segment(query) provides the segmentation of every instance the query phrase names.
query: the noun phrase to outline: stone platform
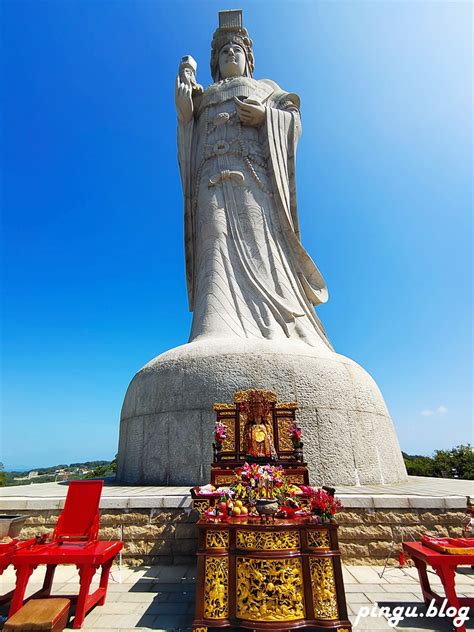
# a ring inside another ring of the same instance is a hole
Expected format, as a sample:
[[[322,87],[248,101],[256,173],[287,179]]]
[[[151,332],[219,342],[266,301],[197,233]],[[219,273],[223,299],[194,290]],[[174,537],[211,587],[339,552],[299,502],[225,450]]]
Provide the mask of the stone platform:
[[[391,485],[355,486],[338,486],[337,493],[345,508],[338,516],[340,527],[339,539],[344,561],[349,564],[381,564],[389,554],[393,562],[397,561],[401,540],[418,539],[424,533],[442,536],[460,536],[462,520],[465,516],[466,496],[473,493],[473,481],[414,477],[408,477],[408,481]],[[101,526],[100,537],[104,539],[123,539],[125,544],[123,555],[127,563],[193,564],[196,544],[195,523],[198,514],[191,510],[190,489],[183,487],[151,487],[121,486],[107,480],[101,499]],[[30,516],[22,532],[22,537],[29,537],[53,529],[67,493],[67,485],[59,482],[0,488],[0,513],[26,513]]]

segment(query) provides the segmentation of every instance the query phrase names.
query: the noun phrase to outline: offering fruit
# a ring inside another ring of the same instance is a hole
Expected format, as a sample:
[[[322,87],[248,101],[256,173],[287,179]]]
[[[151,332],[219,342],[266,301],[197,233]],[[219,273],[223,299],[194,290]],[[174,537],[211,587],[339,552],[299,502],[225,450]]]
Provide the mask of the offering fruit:
[[[243,506],[242,508],[241,506],[241,514],[244,515],[248,515],[248,511],[247,507]]]
[[[232,511],[232,515],[236,516],[240,516],[242,511],[240,507],[235,505]]]
[[[242,508],[243,506],[243,502],[240,500],[236,500],[235,502],[235,506]]]
[[[222,513],[226,513],[227,509],[227,503],[225,502],[220,502],[219,505],[219,509]]]

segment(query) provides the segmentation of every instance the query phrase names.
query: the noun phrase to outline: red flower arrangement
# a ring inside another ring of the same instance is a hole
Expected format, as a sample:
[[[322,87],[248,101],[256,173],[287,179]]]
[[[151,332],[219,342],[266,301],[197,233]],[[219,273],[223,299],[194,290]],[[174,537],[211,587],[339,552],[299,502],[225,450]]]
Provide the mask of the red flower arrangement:
[[[298,426],[296,422],[293,422],[289,429],[290,436],[294,449],[298,449],[302,448],[302,429]]]
[[[312,495],[310,504],[313,514],[320,516],[323,521],[332,521],[338,510],[342,509],[342,503],[332,495],[322,489],[316,489],[312,488]]]

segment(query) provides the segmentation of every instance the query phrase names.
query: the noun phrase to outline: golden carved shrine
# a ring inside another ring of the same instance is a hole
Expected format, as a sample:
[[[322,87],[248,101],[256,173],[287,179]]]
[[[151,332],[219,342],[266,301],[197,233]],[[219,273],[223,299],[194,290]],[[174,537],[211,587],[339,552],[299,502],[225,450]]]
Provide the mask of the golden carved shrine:
[[[253,390],[236,392],[233,404],[214,404],[218,422],[225,423],[225,437],[218,451],[214,444],[214,461],[211,468],[211,481],[217,492],[206,498],[199,496],[199,488],[192,488],[193,506],[202,513],[197,525],[198,533],[196,603],[193,632],[201,632],[228,627],[254,630],[283,632],[295,629],[310,629],[351,631],[351,624],[348,619],[337,534],[338,526],[334,521],[321,523],[308,512],[292,517],[274,518],[274,522],[266,523],[258,516],[218,516],[219,488],[233,484],[235,470],[252,458],[258,463],[265,463],[265,455],[258,453],[271,446],[269,461],[283,467],[287,480],[304,486],[308,484],[308,473],[301,454],[295,450],[290,434],[290,427],[295,421],[297,403],[278,403],[275,392]],[[256,421],[262,426],[252,436]]]
[[[259,425],[265,428],[264,432],[271,445],[274,459],[285,468],[286,477],[294,484],[309,484],[306,463],[295,459],[295,451],[291,441],[289,429],[295,421],[295,413],[298,407],[297,402],[286,402],[278,403],[276,393],[269,391],[253,389],[235,392],[233,404],[219,403],[214,405],[217,420],[226,426],[226,435],[220,455],[215,454],[214,461],[211,465],[211,485],[228,485],[233,479],[234,469],[241,465],[251,457],[252,447],[248,445],[254,418],[258,416]]]

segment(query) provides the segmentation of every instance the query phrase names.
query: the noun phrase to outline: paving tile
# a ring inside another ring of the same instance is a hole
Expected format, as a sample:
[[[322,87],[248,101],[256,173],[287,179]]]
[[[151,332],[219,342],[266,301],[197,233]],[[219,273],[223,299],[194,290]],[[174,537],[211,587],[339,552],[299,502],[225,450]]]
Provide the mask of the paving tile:
[[[132,592],[134,588],[134,585],[128,584],[121,584],[114,582],[110,583],[109,584],[108,589],[108,593],[113,592],[123,593],[128,592]]]
[[[376,584],[387,583],[386,577],[380,578],[379,574],[372,568],[368,566],[367,567],[361,566],[353,566],[350,571],[353,576],[361,583],[374,583]]]
[[[189,613],[189,615],[176,616],[172,617],[164,615],[158,615],[153,622],[153,626],[159,628],[169,628],[175,630],[180,627],[191,626],[193,617]]]
[[[154,615],[144,614],[146,615],[142,615],[138,622],[137,621],[136,627],[141,627],[151,629],[155,629],[156,616]]]
[[[164,566],[158,567],[158,572],[157,576],[160,581],[167,582],[181,581],[185,577],[188,570],[188,566],[184,565],[178,565],[174,566]]]
[[[100,622],[101,614],[94,611],[91,611],[85,618],[83,625],[83,629],[89,629],[95,630],[98,626],[99,628]]]
[[[383,590],[389,593],[412,593],[421,595],[421,588],[418,584],[412,583],[414,584],[392,584],[388,583],[383,585]]]
[[[356,612],[355,614],[349,617],[353,625],[353,630],[369,630],[372,632],[377,632],[381,631],[385,632],[394,629],[389,626],[387,621],[382,616],[378,617],[372,617],[368,616],[360,617],[358,616],[359,612]]]
[[[347,610],[349,618],[352,618],[351,615],[355,615],[358,610],[358,605],[353,605],[349,603],[347,603]]]
[[[57,566],[54,576],[54,582],[65,582],[73,579],[77,579],[78,575],[77,569],[68,565],[63,566]]]
[[[145,592],[139,591],[141,592],[116,593],[118,596],[118,598],[114,598],[114,601],[121,600],[127,603],[145,603],[150,604],[156,602],[163,602],[168,600],[169,593],[157,593]]]
[[[162,567],[158,565],[152,565],[154,566],[149,566],[145,567],[145,572],[144,577],[154,579],[156,579]]]
[[[156,577],[148,575],[147,571],[143,570],[135,571],[131,574],[123,575],[121,581],[119,578],[119,574],[117,571],[115,574],[116,581],[120,583],[131,584],[135,583],[138,581],[145,582],[150,581],[152,582],[156,580]]]
[[[343,578],[345,584],[352,583],[359,583],[355,576],[350,572],[350,568],[346,567],[347,566],[342,566]]]
[[[380,592],[365,592],[366,595],[372,603],[402,603],[410,602],[416,603],[420,603],[420,596],[416,594],[408,592],[390,592],[392,593],[378,591]]]
[[[191,575],[195,577],[197,572],[197,568],[196,564],[192,564],[192,565],[187,566],[186,576],[191,576]]]
[[[383,567],[377,566],[372,566],[371,568],[376,571],[379,576],[383,572],[383,578],[389,583],[418,583],[418,576],[414,577],[411,575],[405,572],[406,568],[402,568],[387,566],[384,571]]]
[[[4,571],[0,577],[0,585],[5,581],[15,581],[15,576],[16,578],[14,567],[10,565]]]
[[[124,584],[124,586],[127,586],[129,592],[150,592],[150,593],[163,591],[164,589],[160,587],[157,583],[153,582],[140,582],[140,581],[134,584]],[[171,584],[174,586],[178,586],[180,584]]]
[[[194,603],[196,599],[196,594],[194,590],[187,592],[174,592],[166,593],[168,597],[167,601],[170,603],[176,602],[177,601],[183,603]]]
[[[180,592],[193,590],[189,587],[193,584],[187,584],[180,582],[173,583],[169,582],[162,582],[158,581],[152,585],[149,591],[162,592]]]
[[[184,615],[188,613],[189,609],[188,602],[164,602],[162,603],[155,603],[151,604],[147,614],[162,615]]]
[[[346,596],[347,603],[352,605],[355,604],[367,604],[371,603],[371,602],[365,594],[357,592],[358,593],[347,593]]]
[[[457,586],[468,586],[474,588],[474,576],[471,576],[463,574],[457,573],[455,578],[455,582]]]
[[[98,618],[97,625],[107,628],[134,627],[138,624],[141,625],[146,625],[142,620],[147,616],[139,613],[130,613],[128,614],[101,614]],[[154,617],[149,619],[149,623],[152,623]]]
[[[121,614],[142,614],[144,610],[140,609],[141,604],[140,602],[136,602],[124,601],[123,600],[116,602],[107,602],[103,606],[99,606],[99,613],[104,615]]]
[[[354,593],[375,591],[379,592],[383,591],[383,587],[387,584],[364,583],[362,584],[349,584],[345,586],[345,593]]]
[[[114,577],[119,578],[120,576],[121,583],[126,583],[129,578],[135,578],[139,574],[141,569],[130,568],[126,566],[122,566],[121,571],[118,567],[113,571]]]
[[[156,616],[157,612],[154,612],[154,607],[157,602],[151,601],[153,602],[137,602],[133,603],[128,601],[126,605],[127,605],[134,609],[129,611],[132,613],[138,613],[142,615],[151,615]]]

